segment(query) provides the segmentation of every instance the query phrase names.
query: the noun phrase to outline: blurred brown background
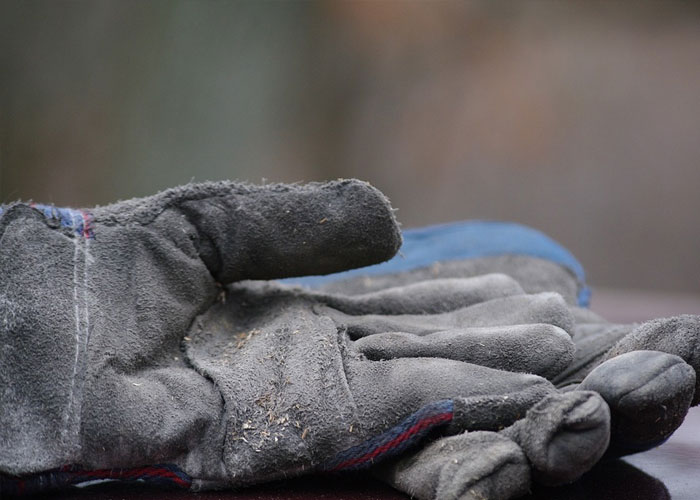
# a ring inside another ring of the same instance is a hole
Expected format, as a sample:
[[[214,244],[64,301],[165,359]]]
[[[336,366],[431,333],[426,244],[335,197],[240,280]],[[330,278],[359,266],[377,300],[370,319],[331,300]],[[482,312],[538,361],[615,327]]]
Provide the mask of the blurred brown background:
[[[700,9],[694,2],[368,2],[23,1],[0,0],[0,203],[22,198],[63,205],[86,206],[142,195],[192,180],[239,179],[260,182],[308,181],[354,176],[371,181],[391,198],[405,227],[469,218],[508,219],[535,226],[560,240],[581,259],[594,285],[699,293],[700,285]]]

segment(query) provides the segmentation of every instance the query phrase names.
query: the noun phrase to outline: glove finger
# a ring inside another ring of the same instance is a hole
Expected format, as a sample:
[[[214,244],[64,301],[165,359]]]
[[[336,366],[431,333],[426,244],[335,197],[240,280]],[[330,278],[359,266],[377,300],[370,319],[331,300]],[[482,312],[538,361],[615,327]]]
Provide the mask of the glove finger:
[[[354,339],[385,332],[404,332],[419,335],[424,335],[444,330],[468,327],[486,327],[527,324],[550,324],[569,332],[572,328],[572,319],[568,308],[561,296],[555,293],[525,294],[489,300],[446,313],[431,315],[398,315],[394,316],[378,315],[350,315],[328,308],[324,313],[334,318],[337,323],[346,327],[348,335]]]
[[[324,274],[377,263],[392,257],[400,245],[401,237],[389,202],[379,191],[368,184],[357,180],[341,180],[324,184],[314,183],[303,185],[267,185],[259,186],[227,182],[196,184],[169,190],[149,198],[122,203],[99,210],[101,219],[121,218],[127,221],[147,221],[170,208],[180,211],[196,229],[195,246],[214,278],[223,283],[246,279],[270,279],[313,274]]]
[[[608,360],[625,353],[641,350],[659,351],[678,356],[691,366],[697,373],[700,368],[700,316],[690,315],[681,315],[676,317],[657,319],[642,324],[616,343],[605,355],[604,360]],[[696,384],[692,407],[700,403],[700,377],[696,377]]]
[[[470,278],[449,278],[429,280],[358,295],[343,295],[308,292],[317,300],[344,313],[354,315],[379,314],[389,315],[408,314],[435,314],[449,311],[497,298],[524,294],[523,290],[515,280],[503,274],[489,274]]]
[[[595,391],[603,397],[610,407],[612,423],[611,441],[608,455],[619,456],[646,450],[661,444],[681,425],[690,407],[695,389],[696,376],[694,369],[677,356],[657,351],[634,351],[613,358],[601,364],[588,375],[578,389]]]
[[[588,391],[574,391],[566,393],[553,393],[528,410],[526,417],[504,430],[502,434],[510,438],[521,446],[533,467],[533,479],[542,484],[554,486],[574,481],[591,468],[603,455],[608,446],[610,434],[610,412],[607,405],[598,393]]]
[[[330,293],[359,294],[437,278],[465,278],[494,273],[505,274],[515,279],[527,293],[536,293],[548,291],[554,291],[562,295],[569,304],[579,304],[578,298],[585,288],[584,283],[567,268],[555,262],[525,255],[508,254],[482,257],[470,257],[459,260],[437,261],[430,265],[393,273],[374,275],[361,274],[327,283],[322,286],[323,290]]]
[[[508,499],[521,497],[530,490],[530,466],[521,448],[509,438],[494,432],[476,431],[439,439],[418,450],[402,455],[400,459],[383,463],[374,469],[374,474],[398,489],[420,500],[477,500],[488,498]]]
[[[369,359],[376,360],[398,358],[423,357],[451,359],[514,372],[531,373],[550,379],[554,377],[567,367],[573,359],[574,345],[569,335],[558,327],[547,324],[535,324],[498,327],[470,328],[437,332],[421,336],[399,332],[381,333],[360,338],[352,345]]]
[[[379,362],[362,360],[349,364],[346,371],[347,382],[358,410],[358,421],[366,424],[366,435],[378,435],[391,426],[417,411],[438,401],[450,400],[451,413],[450,434],[466,430],[496,430],[511,424],[524,415],[529,408],[555,389],[547,380],[535,375],[509,372],[452,360],[433,358],[398,358]]]

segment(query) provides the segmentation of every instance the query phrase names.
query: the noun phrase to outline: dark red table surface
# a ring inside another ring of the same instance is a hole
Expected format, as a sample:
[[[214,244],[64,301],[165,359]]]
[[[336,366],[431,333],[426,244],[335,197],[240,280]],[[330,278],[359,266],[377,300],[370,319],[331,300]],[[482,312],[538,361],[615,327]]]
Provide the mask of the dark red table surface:
[[[575,483],[561,488],[537,488],[523,500],[572,500],[595,499],[626,500],[654,500],[661,499],[700,500],[700,406],[690,411],[684,423],[666,443],[651,451],[600,464]],[[138,484],[107,483],[77,488],[50,497],[54,499],[113,500],[290,500],[305,499],[328,500],[404,500],[409,498],[378,481],[363,475],[310,477],[264,485],[240,491],[195,493],[156,489]],[[695,296],[600,290],[594,294],[593,308],[612,321],[631,322],[684,313],[700,314],[700,298]]]

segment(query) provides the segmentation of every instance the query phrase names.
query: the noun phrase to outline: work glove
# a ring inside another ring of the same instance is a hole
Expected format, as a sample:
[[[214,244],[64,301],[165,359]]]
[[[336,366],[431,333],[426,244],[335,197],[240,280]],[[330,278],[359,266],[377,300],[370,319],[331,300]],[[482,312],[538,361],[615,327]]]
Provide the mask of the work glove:
[[[611,436],[607,456],[614,457],[646,450],[663,443],[682,422],[690,406],[698,404],[697,371],[700,367],[698,348],[700,317],[688,315],[655,320],[635,325],[613,325],[581,305],[588,301],[588,293],[583,277],[571,259],[561,259],[560,248],[546,259],[533,256],[542,253],[542,245],[534,252],[529,249],[521,254],[494,251],[487,256],[436,261],[426,266],[397,270],[390,262],[366,274],[359,271],[354,276],[324,284],[321,290],[361,294],[376,293],[385,288],[423,283],[446,277],[473,277],[485,272],[500,272],[516,278],[525,291],[538,292],[549,289],[567,301],[574,322],[570,330],[575,347],[573,360],[567,368],[550,379],[562,390],[591,390],[601,395],[609,405],[611,413]],[[507,457],[491,435],[492,443],[470,434],[444,439],[384,466],[383,475],[401,489],[414,488],[418,498],[442,497],[459,498],[457,494],[445,493],[457,483],[451,476],[464,463],[481,463],[483,478],[493,475],[494,481],[481,480],[482,487],[489,485],[491,493],[509,472],[498,460],[484,459],[500,454]],[[511,226],[496,226],[498,238],[511,233]],[[405,252],[409,262],[417,260],[410,246]],[[462,253],[469,254],[469,248],[481,249],[478,238]],[[436,236],[432,250],[444,243]],[[477,222],[476,227],[482,231],[484,227]],[[495,227],[487,226],[486,234]],[[383,266],[391,272],[382,272]]]
[[[501,274],[407,286],[370,295],[350,297],[260,282],[227,283],[335,271],[388,259],[401,242],[390,207],[381,194],[363,182],[343,181],[324,185],[255,187],[225,183],[190,186],[86,212],[20,204],[4,207],[0,223],[0,268],[6,285],[0,298],[1,432],[0,467],[4,492],[28,491],[99,478],[146,479],[200,489],[251,484],[305,473],[370,467],[406,452],[434,432],[503,446],[514,471],[497,493],[503,499],[523,492],[533,474],[547,484],[572,480],[595,463],[607,447],[609,423],[608,405],[593,391],[560,392],[549,382],[572,361],[571,312],[557,294],[528,294],[512,279]],[[472,481],[475,491],[495,485],[490,474],[484,482]],[[412,486],[397,482],[407,492]]]
[[[244,279],[265,279],[336,271],[383,261],[394,254],[401,241],[391,208],[381,192],[360,181],[339,181],[326,184],[254,186],[224,182],[184,186],[152,196],[85,211],[15,202],[0,209],[0,472],[15,475],[39,472],[78,463],[90,469],[175,462],[196,476],[202,471],[221,469],[222,403],[220,391],[211,380],[194,370],[181,345],[195,317],[208,309],[223,292],[222,284]]]

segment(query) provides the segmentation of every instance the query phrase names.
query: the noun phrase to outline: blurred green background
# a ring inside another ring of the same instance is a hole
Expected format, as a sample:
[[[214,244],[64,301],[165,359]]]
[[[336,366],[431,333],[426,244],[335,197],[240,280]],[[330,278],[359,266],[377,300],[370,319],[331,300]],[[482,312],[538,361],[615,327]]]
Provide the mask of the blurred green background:
[[[594,285],[700,293],[700,8],[690,2],[399,2],[227,2],[99,0],[81,1],[0,1],[0,203],[26,198],[59,205],[88,206],[147,194],[193,180],[238,179],[256,182],[285,182],[357,177],[370,181],[390,196],[404,227],[471,218],[512,220],[535,226],[567,245],[584,264]]]

